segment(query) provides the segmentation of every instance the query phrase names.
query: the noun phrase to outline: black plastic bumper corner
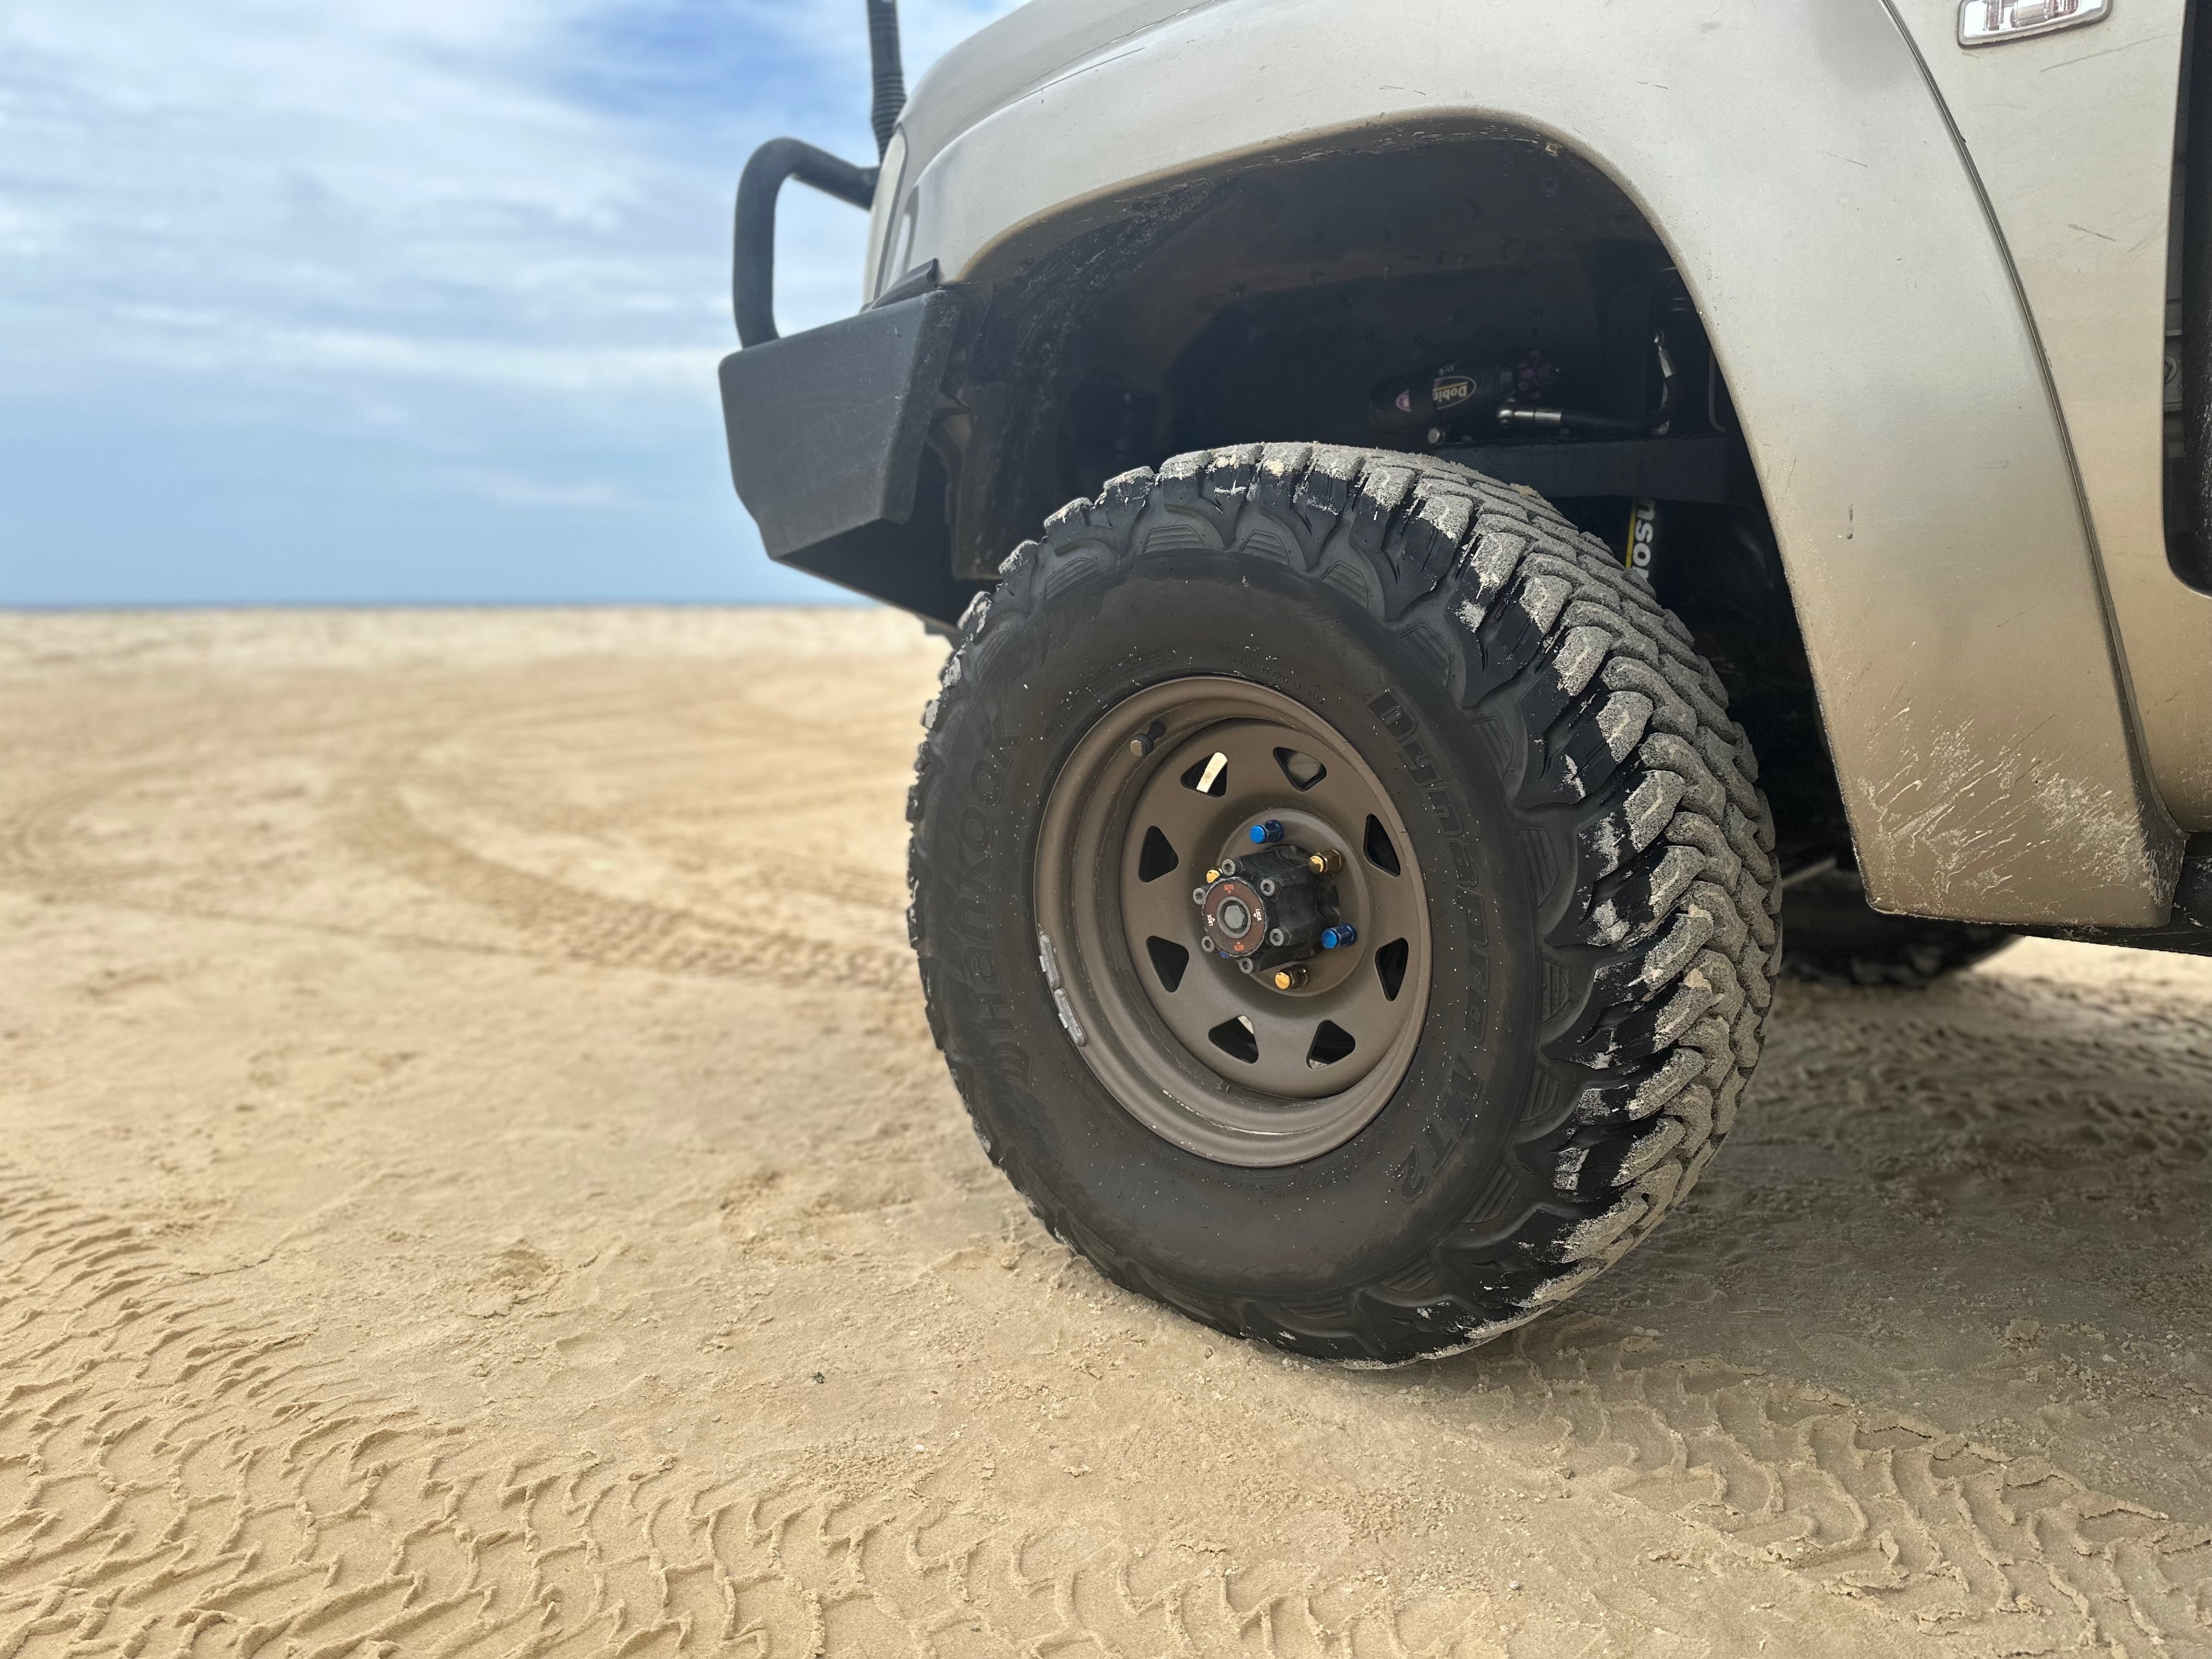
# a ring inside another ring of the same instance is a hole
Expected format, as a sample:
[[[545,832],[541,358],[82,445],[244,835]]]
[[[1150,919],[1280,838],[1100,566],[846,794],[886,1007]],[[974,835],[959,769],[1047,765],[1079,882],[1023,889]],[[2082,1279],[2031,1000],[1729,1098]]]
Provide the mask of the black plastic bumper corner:
[[[720,375],[732,478],[771,557],[943,623],[955,620],[975,587],[951,575],[949,531],[938,500],[923,501],[924,477],[940,492],[944,473],[925,447],[939,387],[959,323],[961,302],[952,292],[938,290],[734,353],[721,361]]]

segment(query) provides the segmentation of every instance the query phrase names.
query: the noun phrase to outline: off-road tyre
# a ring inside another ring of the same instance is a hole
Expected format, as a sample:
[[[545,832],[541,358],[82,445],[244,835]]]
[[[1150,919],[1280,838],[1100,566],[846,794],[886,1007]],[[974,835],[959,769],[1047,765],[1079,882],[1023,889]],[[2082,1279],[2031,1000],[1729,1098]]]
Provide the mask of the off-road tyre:
[[[2013,943],[2017,936],[2002,927],[1883,914],[1869,905],[1861,878],[1856,871],[1838,869],[1793,883],[1784,893],[1782,915],[1784,928],[1783,977],[1833,987],[1884,987],[1924,988],[1938,979],[1978,964]]]
[[[1428,457],[1279,443],[1188,454],[1119,477],[1062,509],[1004,562],[1001,586],[972,602],[928,710],[910,799],[909,921],[932,1027],[983,1147],[1054,1235],[1113,1280],[1230,1334],[1352,1364],[1389,1364],[1463,1350],[1534,1317],[1626,1255],[1693,1185],[1735,1117],[1759,1051],[1777,965],[1779,902],[1771,820],[1749,746],[1687,631],[1607,550],[1534,495]],[[1071,1037],[1040,963],[1031,884],[1039,815],[1063,758],[1103,714],[1144,686],[1190,674],[1227,675],[1264,684],[1331,720],[1388,788],[1426,875],[1435,961],[1419,1048],[1389,1102],[1346,1145],[1287,1168],[1237,1168],[1194,1155],[1145,1127],[1106,1091]]]

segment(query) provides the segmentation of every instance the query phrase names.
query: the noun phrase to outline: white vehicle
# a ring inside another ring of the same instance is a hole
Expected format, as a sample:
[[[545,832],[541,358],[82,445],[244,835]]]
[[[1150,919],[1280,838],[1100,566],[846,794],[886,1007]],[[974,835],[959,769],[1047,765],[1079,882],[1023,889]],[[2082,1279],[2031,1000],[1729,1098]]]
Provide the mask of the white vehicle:
[[[987,1149],[1054,1232],[1115,1279],[1222,1328],[1324,1358],[1387,1364],[1463,1347],[1534,1316],[1626,1253],[1695,1181],[1742,1106],[1778,973],[1911,984],[1977,960],[2022,931],[2204,951],[2212,927],[2212,44],[2181,0],[1828,0],[1690,7],[1570,0],[1036,0],[950,52],[904,102],[890,0],[873,0],[880,166],[863,170],[785,139],[756,156],[739,195],[736,352],[721,368],[734,478],[774,556],[917,612],[955,639],[913,790],[912,927],[934,1030]],[[790,175],[869,207],[868,305],[857,317],[780,341],[770,306],[775,190]]]

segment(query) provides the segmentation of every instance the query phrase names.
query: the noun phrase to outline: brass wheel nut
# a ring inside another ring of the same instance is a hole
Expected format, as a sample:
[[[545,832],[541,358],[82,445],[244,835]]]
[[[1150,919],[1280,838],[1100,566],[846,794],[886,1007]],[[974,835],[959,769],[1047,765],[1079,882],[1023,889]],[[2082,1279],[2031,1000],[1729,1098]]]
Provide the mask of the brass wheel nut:
[[[1326,876],[1334,874],[1343,867],[1343,855],[1334,848],[1311,854],[1307,861],[1310,870],[1316,876]]]
[[[1309,980],[1308,969],[1302,964],[1294,964],[1275,969],[1272,976],[1272,982],[1277,990],[1288,991],[1302,988]]]

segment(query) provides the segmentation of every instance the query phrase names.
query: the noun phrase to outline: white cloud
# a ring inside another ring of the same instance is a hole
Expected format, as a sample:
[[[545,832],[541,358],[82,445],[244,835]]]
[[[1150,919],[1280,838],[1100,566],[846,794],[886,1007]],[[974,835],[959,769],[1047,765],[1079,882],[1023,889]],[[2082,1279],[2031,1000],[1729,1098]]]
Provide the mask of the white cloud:
[[[823,76],[842,72],[852,130],[864,130],[866,88],[860,1],[741,4],[724,25],[736,46],[726,110],[607,108],[578,85],[607,66],[586,56],[651,9],[592,0],[355,0],[319,7],[212,0],[186,9],[161,0],[20,0],[0,15],[0,240],[17,262],[0,293],[0,319],[17,373],[81,387],[90,361],[208,367],[210,344],[235,343],[241,371],[343,367],[343,350],[270,355],[272,337],[414,339],[420,352],[371,354],[380,373],[476,348],[477,377],[510,344],[520,387],[544,386],[546,353],[574,352],[580,386],[603,364],[628,381],[635,349],[717,350],[726,343],[726,198],[743,157],[731,137],[824,101]],[[781,247],[791,310],[812,311],[823,289],[854,286],[859,216],[794,200]],[[219,321],[180,350],[163,340],[161,307]],[[917,11],[924,37],[981,14],[943,0]],[[634,75],[649,91],[658,64],[650,35],[633,44]],[[745,82],[748,57],[771,70]]]
[[[447,471],[442,481],[462,491],[501,505],[568,509],[612,508],[638,505],[621,485],[605,481],[552,482],[502,471],[476,469],[451,469]]]
[[[143,325],[131,337],[131,352],[142,365],[177,371],[264,376],[296,374],[354,377],[367,390],[371,381],[405,380],[530,392],[619,392],[693,387],[712,373],[715,354],[696,346],[622,347],[424,339],[394,331],[246,323],[221,313],[149,305],[119,307],[118,321]]]

